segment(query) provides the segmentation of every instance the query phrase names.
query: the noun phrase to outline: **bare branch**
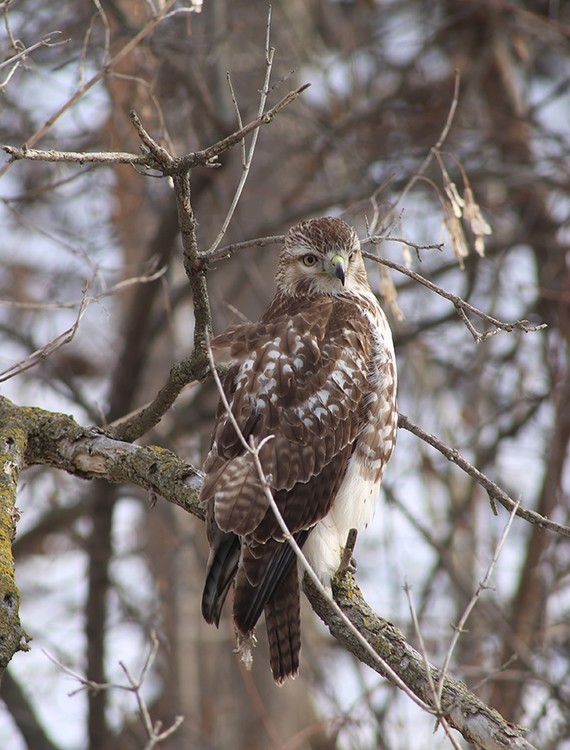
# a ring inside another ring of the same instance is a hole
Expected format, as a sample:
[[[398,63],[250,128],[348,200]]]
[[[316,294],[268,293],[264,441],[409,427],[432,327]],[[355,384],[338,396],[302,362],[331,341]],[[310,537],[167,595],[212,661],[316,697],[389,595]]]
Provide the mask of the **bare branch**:
[[[125,152],[85,152],[59,151],[51,149],[47,151],[26,147],[19,148],[3,144],[2,149],[15,160],[28,160],[32,161],[77,163],[81,165],[86,163],[105,164],[131,164],[149,167],[149,156]]]
[[[3,382],[37,365],[46,359],[58,349],[73,340],[78,329],[81,320],[88,306],[88,299],[85,294],[80,305],[76,319],[72,326],[52,340],[22,360],[11,366],[0,373],[0,382]]]
[[[501,331],[510,332],[517,330],[527,333],[540,331],[546,328],[547,324],[532,325],[526,320],[519,320],[512,322],[503,322],[478,309],[460,297],[451,293],[412,270],[403,265],[378,256],[363,250],[363,257],[397,271],[421,284],[433,292],[453,303],[458,313],[477,344]],[[284,242],[285,235],[277,235],[253,239],[228,245],[217,249],[206,257],[208,264],[230,257],[234,253],[250,247],[263,247],[273,244],[280,244]],[[417,251],[428,249],[442,249],[442,243],[418,244],[401,237],[395,237],[389,235],[377,235],[361,240],[363,247],[367,244],[379,244],[384,241],[393,241],[403,243]],[[477,331],[467,317],[467,311],[494,327],[482,333]]]
[[[431,148],[420,167],[406,184],[385,219],[385,224],[391,224],[395,215],[397,207],[401,204],[414,186],[421,178],[430,165],[436,154],[440,150],[447,138],[451,129],[459,100],[460,72],[456,71],[454,83],[454,89],[452,98],[445,124],[435,145]]]
[[[152,282],[164,276],[167,269],[164,265],[163,267],[148,274],[144,274],[128,278],[116,283],[99,294],[91,295],[85,294],[81,299],[68,302],[54,302],[50,303],[30,302],[23,302],[14,300],[0,299],[0,307],[4,307],[29,310],[55,310],[72,309],[80,307],[85,304],[89,304],[113,295],[119,291],[137,284],[143,284]]]
[[[163,741],[172,735],[177,730],[184,720],[183,716],[176,716],[171,726],[163,730],[161,721],[153,723],[146,703],[142,695],[141,690],[147,675],[155,660],[159,649],[159,642],[155,632],[151,632],[151,648],[138,680],[134,679],[126,666],[123,662],[119,662],[130,684],[130,688],[119,685],[110,686],[133,691],[136,698],[140,717],[148,739],[145,750],[151,750]]]
[[[295,100],[304,91],[309,88],[310,84],[304,84],[288,94],[273,107],[260,117],[250,123],[234,133],[202,151],[196,152],[180,158],[178,165],[179,169],[190,168],[197,165],[210,165],[221,154],[238,143],[248,134],[263,125],[271,123],[277,114]]]
[[[43,650],[46,656],[63,671],[79,683],[80,687],[69,695],[73,695],[84,690],[97,693],[114,689],[133,693],[137,703],[140,718],[148,740],[144,750],[153,750],[156,746],[176,732],[184,720],[184,716],[176,716],[171,726],[162,730],[162,722],[153,723],[145,700],[142,694],[142,688],[149,671],[156,659],[160,645],[156,633],[152,630],[151,637],[151,647],[138,679],[134,678],[124,663],[120,661],[118,662],[128,681],[127,685],[115,683],[98,683],[87,678],[63,664],[44,649]]]
[[[437,693],[437,700],[441,701],[444,680],[454,651],[460,637],[464,630],[467,620],[478,601],[482,593],[488,586],[491,577],[495,568],[521,502],[517,502],[511,512],[504,530],[497,544],[491,561],[483,578],[480,582],[475,592],[468,603],[458,623],[454,628],[454,633],[446,655],[442,670],[442,679],[439,685]]]
[[[477,343],[482,341],[494,335],[500,331],[511,332],[517,329],[526,333],[540,331],[548,326],[544,324],[533,326],[526,320],[518,320],[511,323],[505,323],[485,313],[459,297],[447,291],[405,266],[367,252],[363,252],[363,256],[397,271],[416,281],[440,296],[452,302]],[[477,332],[467,319],[466,312],[471,313],[495,327],[483,333]],[[384,238],[372,237],[363,241],[363,245],[369,243],[376,244],[381,242]]]
[[[249,149],[246,154],[245,143],[242,139],[243,150],[242,155],[242,174],[230,206],[217,236],[205,255],[209,255],[216,250],[223,238],[236,209],[249,175],[260,131],[258,127],[253,133]],[[270,47],[271,7],[269,5],[266,33],[265,57],[266,63],[266,73],[264,83],[261,91],[258,112],[258,118],[262,117],[264,112],[270,87],[271,74],[275,49]],[[243,129],[241,118],[234,91],[228,75],[228,82],[230,86],[233,101],[237,112],[239,126]]]
[[[443,454],[447,459],[458,466],[480,484],[486,491],[491,500],[496,500],[511,513],[516,511],[516,515],[533,524],[566,537],[570,537],[570,527],[559,524],[534,511],[524,509],[497,485],[465,459],[457,450],[446,445],[433,435],[425,431],[402,414],[399,414],[398,424],[400,428],[408,430]]]
[[[146,130],[142,124],[139,117],[135,111],[131,111],[129,115],[132,123],[143,144],[145,153],[150,154],[153,158],[146,165],[151,167],[156,165],[165,175],[169,174],[175,162],[175,158],[164,148],[155,141]]]
[[[183,175],[195,166],[217,166],[216,159],[223,153],[242,141],[245,136],[271,122],[279,112],[294,101],[311,84],[305,84],[287,95],[273,107],[257,118],[238,130],[204,150],[190,153],[180,157],[174,157],[148,134],[135,112],[131,112],[131,121],[148,152],[142,155],[125,152],[65,152],[54,150],[43,151],[31,148],[31,144],[39,139],[33,136],[22,149],[3,144],[2,149],[16,160],[26,159],[50,162],[89,163],[118,164],[123,163],[159,170],[166,176]]]
[[[111,60],[87,81],[78,87],[76,91],[26,142],[26,147],[32,148],[48,132],[58,119],[78,101],[94,86],[108,74],[110,70],[128,55],[146,37],[160,24],[176,0],[165,0],[159,12],[144,25],[142,29],[127,42],[114,56]],[[0,172],[1,176],[10,167],[11,161]]]
[[[262,237],[235,243],[218,248],[214,251],[210,252],[205,260],[210,265],[217,261],[228,258],[236,252],[251,247],[265,247],[274,244],[283,244],[286,235],[277,235],[275,236]]]
[[[201,350],[194,349],[189,358],[177,363],[171,369],[167,381],[160,389],[152,401],[131,415],[106,429],[107,434],[116,439],[131,442],[141,437],[158,424],[164,415],[176,400],[183,388],[193,381],[202,381],[210,372],[208,365],[204,362]]]
[[[21,43],[16,43],[15,48],[20,50],[7,59],[0,63],[0,70],[9,67],[10,69],[4,80],[0,82],[0,92],[6,87],[22,62],[23,62],[34,52],[38,49],[44,47],[51,47],[65,44],[70,40],[64,39],[54,39],[62,33],[58,31],[53,31],[46,35],[38,42],[22,49]]]
[[[441,694],[436,688],[431,671],[427,651],[418,620],[416,610],[411,595],[411,589],[407,582],[404,588],[408,602],[415,633],[418,639],[425,670],[428,680],[428,684],[437,714],[437,721],[436,725],[441,724],[454,750],[461,750],[456,739],[452,734],[442,708]],[[446,673],[444,669],[439,686],[442,691]]]
[[[344,613],[372,647],[398,674],[410,689],[424,702],[431,706],[431,711],[437,715],[423,657],[407,643],[402,633],[391,623],[376,615],[365,601],[351,573],[341,576],[337,575],[333,582],[334,597]],[[523,731],[506,720],[467,689],[463,683],[447,676],[444,681],[442,696],[442,711],[450,726],[460,732],[465,739],[486,750],[533,750],[533,746],[525,739]],[[337,616],[328,602],[305,575],[304,589],[313,608],[325,623],[334,637],[348,650],[373,669],[386,677],[377,664],[354,638],[342,619]],[[441,672],[430,665],[431,682],[436,685],[442,678]]]

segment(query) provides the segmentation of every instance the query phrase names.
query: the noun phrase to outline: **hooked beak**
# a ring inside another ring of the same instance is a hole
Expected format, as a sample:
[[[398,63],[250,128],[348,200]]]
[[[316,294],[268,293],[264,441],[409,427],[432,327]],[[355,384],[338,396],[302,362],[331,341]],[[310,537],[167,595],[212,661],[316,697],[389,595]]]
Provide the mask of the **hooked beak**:
[[[333,273],[341,282],[344,287],[345,281],[345,259],[339,253],[332,258]]]

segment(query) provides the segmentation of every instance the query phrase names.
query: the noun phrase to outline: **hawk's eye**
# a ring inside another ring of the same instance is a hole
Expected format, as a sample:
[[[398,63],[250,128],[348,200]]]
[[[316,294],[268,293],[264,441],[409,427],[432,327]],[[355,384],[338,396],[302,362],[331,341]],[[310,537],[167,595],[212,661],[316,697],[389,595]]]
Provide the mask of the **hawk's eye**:
[[[304,256],[303,257],[303,262],[305,266],[310,267],[314,266],[317,262],[317,257],[313,254],[309,254]]]
[[[353,260],[354,256],[354,252],[352,252],[351,254],[350,252],[349,259],[348,257],[349,262]]]

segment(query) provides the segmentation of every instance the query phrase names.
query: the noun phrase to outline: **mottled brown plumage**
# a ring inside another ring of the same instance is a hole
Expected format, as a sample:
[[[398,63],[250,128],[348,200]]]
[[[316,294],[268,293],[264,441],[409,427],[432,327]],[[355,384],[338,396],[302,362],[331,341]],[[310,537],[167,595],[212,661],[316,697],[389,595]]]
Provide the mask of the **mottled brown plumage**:
[[[301,222],[289,231],[279,260],[276,295],[258,323],[237,325],[211,341],[216,360],[230,363],[223,387],[233,415],[246,441],[253,438],[256,444],[271,435],[260,451],[260,461],[282,516],[324,583],[330,586],[349,528],[366,525],[386,463],[394,447],[396,428],[396,369],[391,335],[385,316],[369,287],[356,232],[343,221],[331,217]],[[217,624],[226,595],[235,578],[233,617],[238,634],[248,638],[264,610],[273,674],[278,683],[298,671],[300,643],[299,585],[295,556],[274,517],[250,454],[245,450],[227,413],[220,407],[209,454],[204,466],[205,478],[201,497],[207,508],[207,530],[211,551],[202,604],[204,619]]]

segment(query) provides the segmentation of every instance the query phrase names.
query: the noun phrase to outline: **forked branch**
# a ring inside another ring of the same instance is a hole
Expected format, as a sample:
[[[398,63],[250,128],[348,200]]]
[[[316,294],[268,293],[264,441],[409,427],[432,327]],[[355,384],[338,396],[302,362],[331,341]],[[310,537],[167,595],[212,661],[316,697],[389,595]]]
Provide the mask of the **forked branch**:
[[[165,176],[172,176],[183,173],[197,166],[217,166],[217,160],[219,156],[239,143],[248,135],[259,128],[272,122],[277,115],[297,98],[311,84],[304,84],[286,95],[273,107],[238,130],[205,149],[177,157],[171,154],[154,140],[144,128],[136,113],[131,112],[131,120],[143,144],[144,154],[137,154],[125,152],[80,152],[36,149],[26,146],[19,148],[4,144],[1,148],[15,160],[31,160],[49,162],[67,162],[81,165],[86,163],[107,164],[127,164],[160,171]]]
[[[511,332],[517,329],[526,333],[539,331],[547,327],[546,324],[531,325],[528,320],[519,320],[512,322],[503,322],[478,309],[460,297],[449,292],[415,272],[405,266],[367,252],[363,252],[364,257],[401,273],[426,287],[431,291],[452,302],[476,343],[480,342],[496,334],[500,331]],[[468,311],[493,327],[482,333],[476,331],[467,316]],[[374,244],[384,240],[384,238],[377,238],[373,237],[368,241]]]
[[[454,448],[447,445],[431,434],[416,425],[403,414],[399,414],[398,426],[411,432],[422,440],[436,449],[450,461],[460,467],[466,473],[477,481],[479,485],[485,489],[492,504],[497,501],[507,510],[522,518],[528,522],[566,537],[570,537],[570,527],[557,523],[546,517],[534,511],[523,508],[496,484],[474,466]]]
[[[437,713],[431,683],[436,685],[442,680],[441,712],[451,726],[459,731],[466,740],[486,750],[533,750],[533,746],[526,740],[521,729],[508,722],[497,712],[471,693],[463,683],[448,676],[444,678],[440,670],[430,665],[431,681],[428,676],[423,657],[406,640],[401,632],[391,623],[378,616],[365,601],[351,574],[347,572],[343,577],[337,576],[332,583],[334,596],[343,613],[372,647],[398,674],[411,691]],[[389,678],[379,665],[351,634],[325,597],[320,594],[309,579],[304,577],[304,589],[314,610],[325,623],[336,640],[361,661],[382,675]]]

